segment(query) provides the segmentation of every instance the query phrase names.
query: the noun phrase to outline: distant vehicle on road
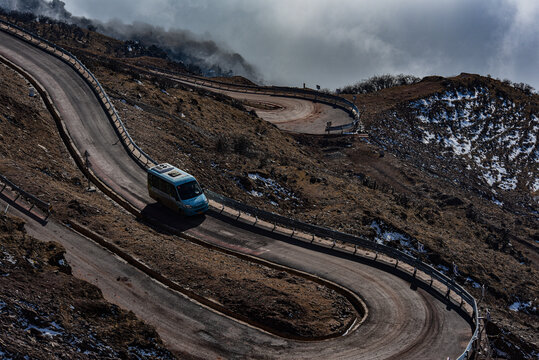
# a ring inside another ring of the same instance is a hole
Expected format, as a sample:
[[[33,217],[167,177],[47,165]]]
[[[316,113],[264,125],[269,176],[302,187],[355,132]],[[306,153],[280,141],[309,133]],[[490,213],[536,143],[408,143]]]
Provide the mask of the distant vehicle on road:
[[[208,209],[208,201],[200,185],[193,176],[167,163],[163,163],[153,167],[148,170],[148,190],[151,197],[174,211],[190,216],[207,213]]]

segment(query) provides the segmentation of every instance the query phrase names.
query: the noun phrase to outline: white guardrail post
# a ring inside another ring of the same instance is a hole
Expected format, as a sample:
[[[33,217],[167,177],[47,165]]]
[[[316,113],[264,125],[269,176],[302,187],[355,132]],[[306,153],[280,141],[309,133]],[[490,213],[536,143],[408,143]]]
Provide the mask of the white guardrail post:
[[[355,255],[358,246],[376,251],[376,261],[379,252],[397,260],[397,266],[399,260],[411,266],[416,270],[420,270],[431,277],[431,286],[434,279],[447,286],[449,291],[453,290],[460,298],[471,306],[473,312],[472,316],[475,324],[474,332],[463,354],[459,356],[456,360],[466,360],[472,355],[474,343],[478,339],[479,317],[476,299],[463,288],[429,265],[425,264],[410,256],[395,249],[367,240],[326,228],[304,223],[272,213],[263,211],[207,190],[208,197],[222,205],[221,214],[225,208],[225,205],[237,210],[240,216],[242,211],[255,216],[259,219],[268,221],[274,225],[272,231],[276,230],[277,224],[292,224],[293,234],[298,230],[307,230],[312,236],[312,243],[316,236],[332,238],[334,247],[337,240],[353,244]],[[42,38],[6,21],[0,19],[0,29],[15,35],[24,40],[57,56],[78,72],[92,87],[109,115],[121,140],[142,167],[147,168],[157,163],[148,155],[139,148],[130,136],[108,96],[96,78],[73,54]],[[335,104],[339,102],[345,105],[338,105],[346,109],[350,106],[350,112],[359,114],[359,111],[355,105],[347,100],[333,95],[319,94],[319,96],[326,98],[329,104],[333,100]],[[286,92],[297,94],[304,94],[308,92],[290,88],[275,88],[252,86],[253,91],[262,91],[275,94]],[[197,80],[196,76],[184,76],[188,78]],[[138,157],[133,154],[135,150],[139,152]],[[359,120],[358,114],[355,123]]]

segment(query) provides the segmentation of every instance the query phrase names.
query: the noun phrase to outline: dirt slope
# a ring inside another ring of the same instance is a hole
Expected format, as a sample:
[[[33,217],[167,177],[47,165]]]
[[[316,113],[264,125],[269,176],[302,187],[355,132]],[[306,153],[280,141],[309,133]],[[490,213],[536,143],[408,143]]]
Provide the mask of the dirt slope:
[[[116,100],[116,105],[134,137],[150,154],[158,159],[165,154],[176,164],[195,174],[209,188],[250,204],[315,223],[385,241],[399,248],[416,253],[421,242],[426,252],[419,255],[449,274],[454,262],[459,268],[458,280],[479,298],[481,283],[487,286],[486,305],[505,330],[523,335],[525,341],[533,341],[536,323],[534,295],[537,291],[537,251],[533,242],[537,232],[537,223],[533,216],[510,211],[493,204],[492,199],[451,180],[451,173],[446,176],[428,170],[388,147],[372,141],[364,142],[350,138],[326,138],[284,134],[242,110],[203,94],[170,86],[163,89],[159,82],[130,74],[122,75],[119,80],[105,69],[96,66],[95,71]],[[440,82],[431,83],[417,84],[426,97],[444,87]],[[374,116],[365,118],[366,125],[395,129],[394,124],[380,122]],[[518,302],[532,305],[515,312],[509,307]],[[380,94],[382,105],[392,106],[385,94]],[[401,89],[403,98],[408,99],[406,90]],[[381,135],[374,140],[391,139]]]
[[[139,358],[174,359],[173,355],[165,349],[155,329],[138,320],[133,313],[125,311],[105,301],[100,290],[96,287],[71,276],[71,268],[64,258],[65,251],[59,244],[52,242],[47,243],[38,241],[25,234],[23,221],[0,215],[0,329],[0,358],[18,358],[28,356],[34,359],[46,359],[54,357],[65,359],[120,358]]]
[[[435,298],[421,291],[416,291],[408,282],[385,271],[322,251],[309,250],[269,236],[253,232],[236,225],[232,226],[212,215],[202,219],[189,220],[170,216],[169,211],[158,214],[160,222],[166,221],[182,230],[189,227],[188,233],[211,242],[236,247],[269,260],[273,260],[340,283],[369,299],[369,315],[366,322],[358,330],[326,342],[296,342],[280,339],[228,322],[224,318],[216,317],[212,323],[200,324],[204,328],[212,328],[206,332],[200,332],[200,326],[189,327],[192,331],[178,335],[195,353],[206,352],[208,347],[214,349],[216,344],[220,344],[220,349],[247,354],[270,354],[269,357],[279,357],[286,353],[295,358],[314,359],[330,356],[355,359],[362,356],[381,359],[400,354],[399,358],[417,358],[433,352],[447,354],[453,357],[460,354],[470,335],[469,325],[463,316]],[[101,105],[92,101],[91,94],[78,75],[57,59],[44,53],[39,53],[24,43],[0,35],[2,39],[0,51],[31,72],[37,78],[46,81],[45,85],[59,106],[69,131],[81,150],[92,148],[92,170],[105,175],[108,183],[127,196],[142,198],[145,202],[145,174],[124,151],[118,151],[114,143],[118,142],[107,118],[102,116]],[[196,323],[198,318],[208,319],[208,314],[196,312],[190,323]],[[205,345],[193,349],[193,341]],[[154,205],[152,201],[141,204],[150,208]],[[388,333],[388,316],[393,320]],[[32,54],[21,59],[17,54]],[[121,186],[127,181],[131,183],[129,187]],[[95,114],[80,118],[79,114]],[[228,340],[216,342],[216,337]],[[222,331],[231,327],[234,331]],[[178,311],[174,318],[184,312]]]

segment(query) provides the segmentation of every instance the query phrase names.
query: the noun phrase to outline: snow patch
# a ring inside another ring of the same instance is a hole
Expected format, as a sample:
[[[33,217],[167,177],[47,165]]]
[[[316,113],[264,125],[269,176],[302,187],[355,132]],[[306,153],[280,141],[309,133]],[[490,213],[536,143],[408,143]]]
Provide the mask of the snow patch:
[[[539,177],[537,177],[533,183],[531,185],[531,189],[533,192],[537,192],[539,189]]]
[[[453,135],[449,138],[445,138],[444,141],[447,147],[451,147],[453,150],[457,155],[464,155],[470,153],[471,148],[471,144],[470,141],[461,138],[459,139]]]
[[[59,336],[63,335],[62,328],[58,326],[55,322],[52,322],[50,327],[39,327],[32,324],[28,325],[24,330],[27,331],[31,329],[34,329],[38,331],[43,335],[49,337]],[[51,328],[51,327],[55,329],[51,329]]]
[[[522,311],[527,312],[531,309],[534,313],[536,311],[536,307],[532,305],[532,301],[525,302],[517,301],[516,301],[507,308],[512,311],[517,312]]]
[[[436,265],[437,269],[445,275],[447,275],[449,272],[449,268],[443,265]]]
[[[481,285],[472,278],[471,277],[467,277],[465,280],[466,283],[471,283],[472,287],[478,289],[476,288],[481,288]]]
[[[255,190],[252,190],[248,192],[251,195],[257,197],[262,197],[263,195],[264,194]]]
[[[522,172],[531,167],[536,169],[539,162],[539,151],[537,147],[537,135],[539,131],[539,118],[534,114],[530,115],[523,104],[517,104],[499,96],[495,97],[490,94],[488,88],[480,87],[473,89],[450,90],[425,98],[410,102],[409,107],[413,109],[419,133],[416,139],[425,145],[442,145],[447,151],[437,156],[440,160],[446,160],[449,167],[453,167],[452,158],[461,158],[466,162],[472,159],[478,166],[473,168],[466,164],[467,169],[486,182],[493,192],[497,189],[508,191],[516,190],[521,180],[533,193],[539,189],[539,180],[525,172],[522,177]],[[387,139],[388,144],[399,147],[403,145],[393,139]],[[499,157],[494,155],[500,150],[509,155]],[[413,135],[401,130],[400,137]],[[396,111],[395,116],[402,121],[398,116]],[[454,163],[457,168],[459,163]]]
[[[431,140],[435,139],[435,135],[431,133],[426,130],[424,130],[423,133],[424,133],[424,137],[423,137],[422,141],[424,144],[428,144],[432,141]]]
[[[9,253],[10,252],[4,251],[3,254],[4,255],[3,259],[8,262],[14,265],[14,264],[18,263],[17,262],[14,257],[14,256]]]
[[[130,346],[128,349],[129,353],[134,355],[138,355],[142,357],[143,358],[156,358],[156,359],[161,357],[159,352],[155,350],[151,350],[143,349],[138,347]]]
[[[375,241],[379,244],[384,244],[387,242],[398,241],[403,248],[404,252],[411,255],[413,251],[416,253],[420,251],[412,245],[411,239],[408,235],[393,231],[384,230],[382,229],[383,225],[381,226],[377,221],[373,220],[370,227],[376,231]]]
[[[270,190],[280,199],[288,200],[293,199],[298,199],[292,192],[282,186],[276,181],[270,178],[263,177],[263,176],[257,173],[249,173],[248,177],[258,183],[262,183],[264,186]],[[263,194],[255,190],[251,190],[251,194],[255,196],[259,197],[263,196]]]
[[[503,202],[493,197],[492,200],[493,203],[498,206],[502,207],[504,204]]]

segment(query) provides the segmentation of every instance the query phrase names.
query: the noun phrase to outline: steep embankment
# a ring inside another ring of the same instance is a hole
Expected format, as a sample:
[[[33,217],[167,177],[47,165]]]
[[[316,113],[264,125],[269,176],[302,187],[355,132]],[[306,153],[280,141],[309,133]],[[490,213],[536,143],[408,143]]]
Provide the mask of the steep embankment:
[[[457,265],[461,274],[456,278],[480,297],[479,284],[487,284],[487,305],[506,329],[521,334],[529,341],[533,338],[533,326],[524,325],[533,319],[533,295],[536,290],[537,269],[534,264],[538,254],[532,249],[536,225],[531,217],[507,212],[492,203],[492,199],[439,175],[406,157],[380,156],[379,143],[368,144],[345,138],[322,138],[286,135],[240,109],[223,113],[220,104],[209,101],[210,93],[188,91],[176,85],[134,74],[113,75],[96,65],[95,71],[116,100],[117,107],[135,139],[156,158],[169,153],[174,162],[194,173],[210,188],[242,201],[270,210],[350,232],[364,234],[378,241],[385,241],[406,251],[419,253],[419,243],[424,245],[425,253],[419,255],[449,274],[452,262]],[[374,138],[390,142],[393,135],[406,142],[405,135],[414,125],[399,133],[398,121],[382,120],[379,112],[381,108],[393,113],[399,98],[404,103],[430,97],[444,89],[443,79],[423,82],[407,88],[393,89],[359,98],[370,102],[363,120],[373,128]],[[513,326],[515,313],[508,308],[519,301],[530,305],[517,314],[521,325]],[[399,156],[398,150],[382,145],[382,149]],[[436,150],[428,149],[428,155],[433,158]],[[463,98],[460,106],[469,107]],[[389,133],[382,136],[377,129]]]
[[[456,280],[463,283],[479,298],[479,284],[485,284],[487,289],[485,303],[502,326],[532,342],[534,325],[533,302],[537,282],[536,251],[532,242],[538,227],[531,216],[508,212],[492,203],[492,198],[451,180],[461,175],[441,176],[379,141],[400,136],[398,123],[405,123],[390,117],[400,105],[425,99],[445,91],[450,79],[428,78],[418,84],[383,90],[378,93],[359,96],[357,103],[365,106],[363,119],[368,128],[372,127],[373,141],[365,143],[348,138],[337,139],[287,135],[248,113],[230,99],[207,91],[186,88],[162,78],[150,76],[133,70],[116,72],[121,66],[111,67],[109,63],[91,62],[92,68],[113,98],[135,140],[155,158],[160,159],[166,153],[168,160],[192,172],[210,188],[247,203],[308,221],[353,233],[359,233],[419,255],[449,274],[453,262],[457,265],[460,273]],[[516,303],[530,304],[517,314],[509,308]],[[398,156],[381,156],[382,149]],[[430,149],[428,155],[432,158],[437,150]],[[518,93],[508,92],[518,102]],[[419,254],[420,242],[425,252]],[[407,151],[414,152],[412,142]]]
[[[58,134],[54,121],[43,105],[41,98],[28,96],[28,84],[15,72],[0,63],[0,74],[3,80],[0,84],[0,137],[3,141],[0,147],[0,172],[30,192],[50,201],[54,210],[53,217],[61,221],[70,219],[78,221],[113,241],[125,251],[142,260],[153,268],[182,286],[203,297],[214,299],[234,312],[250,315],[256,321],[283,329],[293,336],[327,336],[340,328],[345,328],[355,315],[348,302],[335,292],[318,284],[286,273],[201,247],[184,240],[160,233],[137,221],[117,206],[111,206],[111,201],[99,192],[91,193],[85,191],[86,181],[73,163]],[[288,317],[287,308],[296,308],[298,313],[292,318]],[[268,303],[281,304],[270,308],[266,307]],[[331,318],[335,318],[340,325],[336,325]],[[306,316],[311,319],[305,323]],[[315,303],[312,298],[319,298]]]
[[[472,292],[483,283],[488,291],[482,306],[490,309],[496,324],[504,327],[502,331],[489,326],[497,346],[517,358],[525,356],[514,349],[527,348],[528,357],[538,346],[534,335],[537,324],[537,304],[538,226],[537,219],[538,201],[539,153],[537,141],[539,126],[539,96],[502,81],[471,74],[462,74],[454,78],[428,77],[414,85],[394,87],[370,94],[358,95],[357,102],[364,111],[362,119],[370,136],[376,154],[358,151],[352,157],[358,162],[356,166],[367,186],[378,186],[396,194],[395,200],[404,209],[413,210],[400,213],[405,221],[390,221],[392,225],[398,225],[401,229],[411,223],[424,224],[420,234],[405,231],[413,237],[395,238],[402,243],[414,238],[426,243],[440,258],[431,258],[435,263],[448,259],[458,265],[461,281],[468,283]],[[503,342],[516,333],[534,344],[530,347],[515,347]],[[396,156],[397,162],[385,156],[383,151]],[[450,263],[443,265],[450,270]]]
[[[437,174],[405,157],[381,156],[378,143],[367,144],[344,138],[327,139],[305,136],[289,137],[255,118],[245,116],[245,112],[236,110],[213,120],[212,105],[203,97],[170,84],[165,94],[159,83],[143,77],[133,78],[133,74],[122,75],[120,83],[98,67],[96,71],[111,94],[117,97],[116,105],[136,140],[155,158],[170,153],[175,162],[195,173],[211,188],[248,203],[313,222],[355,233],[361,233],[413,253],[419,253],[419,242],[426,252],[418,255],[450,274],[452,262],[457,265],[460,273],[457,279],[479,297],[481,283],[487,287],[486,303],[502,326],[532,342],[533,327],[524,324],[534,322],[533,303],[537,274],[535,263],[537,256],[533,243],[536,226],[532,217],[508,212],[492,203],[492,199]],[[382,93],[370,96],[372,107],[366,109],[365,123],[401,137],[394,122],[380,120],[380,112],[373,111],[381,101],[389,112],[398,104],[390,95]],[[416,84],[412,87],[397,90],[405,102],[427,98],[444,89],[443,79]],[[197,125],[199,132],[216,135],[205,139],[194,133],[192,125]],[[512,310],[516,302],[529,304],[517,314]],[[164,113],[143,105],[149,101],[154,102]],[[175,115],[174,103],[181,108],[180,116]],[[399,155],[398,151],[388,147],[381,147],[387,151]],[[388,135],[380,136],[389,142],[392,138]],[[435,150],[429,149],[428,156],[433,157]],[[519,320],[519,326],[514,324],[515,314]]]

